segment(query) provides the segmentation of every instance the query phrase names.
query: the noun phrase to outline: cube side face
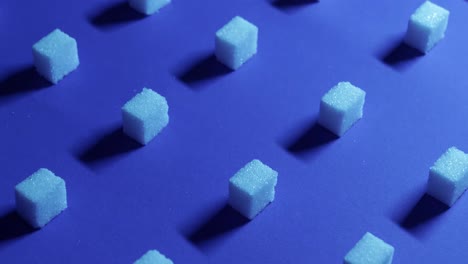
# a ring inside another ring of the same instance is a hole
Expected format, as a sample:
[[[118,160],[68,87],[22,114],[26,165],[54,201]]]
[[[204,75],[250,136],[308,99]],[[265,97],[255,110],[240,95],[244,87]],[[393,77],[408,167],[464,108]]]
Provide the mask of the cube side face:
[[[56,83],[61,80],[67,75],[73,71],[76,70],[79,65],[79,60],[77,44],[74,39],[70,39],[69,41],[65,42],[57,52],[57,55],[52,57],[51,66],[52,64],[52,82]]]
[[[265,209],[267,205],[274,201],[275,196],[275,192],[276,180],[275,182],[271,182],[266,185],[253,196],[253,202],[249,214],[248,219],[252,219],[257,215],[264,209]]]
[[[67,196],[65,182],[63,181],[56,185],[54,189],[51,189],[47,196],[38,204],[37,217],[37,223],[39,227],[43,227],[62,212],[62,211],[66,209],[68,205],[67,202]]]
[[[370,233],[366,233],[355,245],[346,255],[344,259],[344,263],[349,264],[389,264],[392,262],[394,253],[394,248],[382,240],[375,236]]]
[[[161,132],[164,127],[166,127],[169,121],[169,118],[167,114],[159,115],[160,114],[155,114],[148,120],[152,120],[150,121],[144,122],[144,144],[148,143]]]
[[[425,26],[411,20],[408,22],[408,26],[406,34],[404,38],[404,42],[410,46],[418,50],[423,53],[429,52],[430,48],[430,43],[431,29],[426,27]]]
[[[235,70],[236,69],[243,65],[246,62],[257,53],[257,52],[258,29],[256,27],[254,28],[249,29],[246,37],[242,43],[238,46],[237,47],[234,53],[234,62],[233,66]]]
[[[253,201],[253,196],[243,191],[241,187],[230,181],[229,184],[229,194],[228,203],[241,214],[250,219],[250,215],[252,214],[251,210]]]
[[[144,122],[132,113],[124,109],[122,109],[122,117],[123,129],[124,133],[131,137],[132,138],[136,141],[143,145],[147,144],[147,137],[145,137],[145,133]]]
[[[215,47],[215,54],[218,60],[231,69],[236,70],[257,53],[258,31],[257,27],[244,19],[239,17],[235,17],[223,27],[216,32]]]
[[[226,66],[234,70],[238,68],[240,66],[236,65],[236,64],[235,60],[236,48],[237,47],[232,44],[217,36],[215,42],[215,55],[218,60]]]
[[[76,40],[61,31],[57,29],[52,32],[33,45],[33,55],[37,71],[44,77],[51,82],[55,84],[79,66],[79,60],[77,44]]]
[[[262,211],[270,203],[274,200],[275,194],[275,186],[276,182],[272,182],[264,186],[254,194],[250,194],[243,190],[243,187],[230,181],[229,188],[229,204],[247,218],[252,219]]]
[[[448,23],[449,15],[449,11],[428,1],[424,3],[412,14],[408,23],[408,27],[405,39],[406,43],[424,53],[428,52],[441,40],[445,37],[445,33]]]
[[[351,108],[350,107],[346,113],[345,113],[340,133],[340,135],[342,135],[353,126],[356,122],[362,118],[363,114],[363,108],[365,100],[365,97],[360,97]]]
[[[145,88],[141,92],[128,101],[122,108],[122,112],[123,128],[125,133],[140,143],[144,145],[148,143],[158,134],[159,134],[164,127],[166,127],[169,121],[168,106],[166,99],[164,97],[149,89]]]
[[[463,192],[456,189],[456,184],[444,175],[432,169],[431,168],[427,185],[427,193],[438,200],[451,207],[455,202],[461,195]]]
[[[35,67],[37,72],[47,80],[53,83],[54,83],[54,79],[52,71],[52,66],[50,57],[49,57],[42,53],[38,50],[33,48],[33,56]]]
[[[129,5],[134,9],[137,11],[146,15],[150,15],[155,13],[159,11],[159,10],[167,5],[172,1],[170,0],[129,0]]]
[[[19,215],[29,224],[35,228],[39,228],[40,226],[37,220],[37,206],[35,202],[27,198],[22,192],[17,189],[15,189],[15,196],[16,210]]]
[[[331,105],[327,103],[322,100],[320,104],[319,116],[318,121],[321,125],[335,134],[339,136],[340,136],[344,133],[343,126],[343,122],[345,114],[344,112],[340,110],[335,108]]]

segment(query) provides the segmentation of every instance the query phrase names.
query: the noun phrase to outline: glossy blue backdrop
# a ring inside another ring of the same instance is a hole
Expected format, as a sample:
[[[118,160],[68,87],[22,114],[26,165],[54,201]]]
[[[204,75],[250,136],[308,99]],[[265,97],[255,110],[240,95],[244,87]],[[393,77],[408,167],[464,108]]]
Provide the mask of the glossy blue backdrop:
[[[450,210],[424,194],[429,167],[451,145],[467,151],[468,47],[466,33],[468,3],[462,0],[434,1],[452,11],[446,37],[425,57],[400,44],[410,15],[422,2],[418,0],[365,0],[343,1],[272,0],[200,1],[177,0],[151,17],[140,16],[120,0],[52,0],[30,1],[2,0],[0,4],[0,165],[0,263],[131,263],[149,249],[156,248],[178,263],[341,263],[343,256],[367,230],[396,247],[394,263],[466,263],[468,195],[464,195]],[[69,208],[40,231],[31,231],[14,212],[13,186],[40,167],[47,167],[67,181]],[[259,158],[279,172],[276,200],[253,221],[247,222],[226,205],[228,178],[252,158]],[[147,146],[140,147],[121,133],[120,107],[144,86],[150,87],[167,98],[170,108],[170,125]],[[367,91],[364,118],[339,140],[315,124],[321,96],[338,81],[349,81]],[[81,64],[79,68],[54,87],[35,74],[30,46],[57,27],[77,39]],[[260,27],[258,54],[237,71],[231,72],[213,59],[214,32],[236,15],[240,15]]]

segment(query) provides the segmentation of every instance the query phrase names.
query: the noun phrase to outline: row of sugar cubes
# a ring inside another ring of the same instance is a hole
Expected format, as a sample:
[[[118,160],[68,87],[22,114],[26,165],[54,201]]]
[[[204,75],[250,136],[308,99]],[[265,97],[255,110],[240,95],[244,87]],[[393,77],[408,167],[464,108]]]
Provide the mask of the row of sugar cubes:
[[[35,228],[41,228],[67,207],[65,181],[47,169],[40,169],[16,186],[16,201],[18,213]],[[229,204],[246,217],[252,219],[274,199],[278,173],[258,160],[252,160],[229,180]],[[126,134],[142,144],[147,144],[169,123],[168,106],[165,98],[152,90],[145,88],[122,107],[123,130]],[[319,123],[340,137],[362,117],[366,92],[348,82],[340,82],[322,97],[320,105]],[[79,64],[77,41],[57,28],[33,46],[33,57],[38,73],[51,82],[55,84],[68,74],[77,68]],[[257,53],[258,27],[240,17],[236,17],[215,33],[215,54],[218,60],[233,70],[237,69]],[[457,148],[451,148],[431,167],[428,188],[428,193],[450,206],[458,199],[468,186],[468,157]],[[448,11],[430,2],[424,2],[409,19],[405,43],[425,53],[431,49],[444,37],[449,15]],[[391,263],[394,251],[393,247],[371,234],[367,232],[345,257],[345,263],[363,263],[366,259],[376,263]],[[171,0],[129,0],[130,5],[135,9],[150,16],[171,1]],[[155,250],[150,250],[135,263],[173,263],[169,259]]]
[[[77,68],[79,64],[78,50],[76,40],[58,29],[56,29],[38,42],[33,47],[34,62],[37,70],[44,78],[55,84],[68,74]],[[218,60],[233,70],[237,69],[257,53],[258,28],[254,25],[246,20],[237,16],[216,32],[215,53]],[[428,1],[418,8],[411,16],[408,24],[407,33],[405,37],[405,42],[409,45],[420,51],[425,53],[432,49],[440,40],[444,38],[449,16],[449,11]],[[169,0],[129,0],[131,6],[143,13],[148,14],[152,14],[170,2]]]

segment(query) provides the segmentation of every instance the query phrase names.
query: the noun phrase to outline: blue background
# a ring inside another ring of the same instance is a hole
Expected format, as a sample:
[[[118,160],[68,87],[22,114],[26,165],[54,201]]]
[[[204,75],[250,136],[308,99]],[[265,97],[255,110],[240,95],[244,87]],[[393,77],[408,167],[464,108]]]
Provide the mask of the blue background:
[[[130,9],[123,0],[62,1],[56,0],[27,1],[3,0],[0,4],[0,165],[0,263],[131,263],[149,249],[156,248],[177,263],[341,263],[344,256],[367,230],[396,247],[394,263],[466,263],[468,196],[464,195],[450,210],[424,193],[429,167],[450,145],[468,151],[467,135],[468,51],[466,32],[468,3],[462,0],[434,1],[452,11],[446,36],[429,54],[423,56],[401,44],[409,16],[423,2],[418,0],[391,0],[315,1],[299,0],[174,1],[154,16],[144,17]],[[69,208],[41,230],[33,231],[14,213],[13,187],[40,167],[47,167],[67,181]],[[257,157],[279,172],[276,200],[249,223],[226,205],[228,180],[240,167]],[[121,106],[146,85],[168,98],[170,123],[149,145],[141,147],[121,133]],[[339,140],[315,124],[321,96],[339,81],[349,81],[367,91],[363,118]],[[77,39],[81,64],[78,69],[53,87],[34,72],[31,46],[56,27]],[[214,32],[236,15],[240,15],[259,27],[258,54],[234,73],[214,60]]]

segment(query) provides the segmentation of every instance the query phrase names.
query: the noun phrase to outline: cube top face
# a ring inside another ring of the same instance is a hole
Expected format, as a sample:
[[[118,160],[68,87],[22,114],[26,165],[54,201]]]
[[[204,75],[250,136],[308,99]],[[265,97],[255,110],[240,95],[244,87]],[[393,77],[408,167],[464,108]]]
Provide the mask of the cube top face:
[[[241,45],[253,35],[255,35],[255,43],[257,38],[258,33],[258,29],[256,26],[239,16],[236,16],[230,21],[220,29],[216,33],[217,39],[220,39],[227,43],[231,44],[233,46],[237,46]]]
[[[55,190],[58,185],[64,184],[64,180],[56,175],[48,169],[42,168],[15,186],[15,191],[20,193],[29,200],[33,202],[38,202],[44,199],[50,192]]]
[[[326,93],[322,98],[321,102],[332,107],[338,111],[345,112],[356,106],[358,103],[362,107],[365,97],[366,93],[361,89],[355,86],[348,82],[340,82]]]
[[[33,45],[33,50],[47,56],[53,57],[60,56],[60,50],[69,48],[76,47],[76,40],[60,30],[61,29],[56,29]]]
[[[446,23],[449,16],[449,11],[429,1],[426,1],[411,15],[410,22],[415,23],[421,26],[426,27],[433,29],[439,27],[442,23]]]
[[[461,180],[467,175],[468,171],[468,156],[464,152],[460,150],[455,147],[451,147],[438,159],[430,169],[431,174],[437,174],[443,176],[448,182],[455,183]]]
[[[154,91],[147,88],[143,88],[143,90],[132,98],[122,107],[122,111],[126,112],[131,114],[138,119],[143,120],[150,118],[155,115],[164,116],[168,116],[168,106],[167,102],[165,98]]]
[[[134,264],[173,264],[173,262],[158,251],[156,250],[149,250],[149,251],[136,261],[135,260]]]
[[[392,263],[394,251],[394,248],[379,238],[368,232],[356,243],[356,244],[347,254],[344,259],[344,264],[388,264]]]
[[[257,192],[261,191],[264,186],[269,185],[276,185],[278,173],[277,172],[261,162],[260,160],[254,159],[238,171],[234,176],[230,178],[230,184],[236,185],[243,191],[249,195],[254,196]]]

